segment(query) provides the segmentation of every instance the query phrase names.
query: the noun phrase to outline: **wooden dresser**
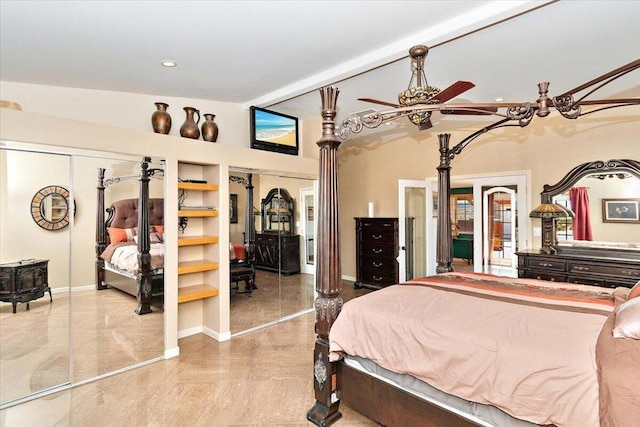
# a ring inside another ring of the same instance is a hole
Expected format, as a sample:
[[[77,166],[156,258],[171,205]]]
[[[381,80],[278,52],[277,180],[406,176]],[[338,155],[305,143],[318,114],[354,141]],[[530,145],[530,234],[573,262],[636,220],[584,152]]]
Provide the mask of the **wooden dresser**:
[[[377,289],[398,283],[399,279],[399,265],[396,259],[399,253],[398,240],[398,218],[355,218],[356,226],[356,254],[357,268],[356,273],[357,277],[354,286],[358,288],[363,287]]]
[[[255,267],[259,269],[279,272],[284,275],[296,274],[300,273],[300,235],[277,233],[256,233],[256,258]]]
[[[517,252],[518,260],[518,277],[539,279],[553,281],[560,281],[613,288],[620,286],[631,287],[640,280],[640,260],[633,253],[598,250],[586,251],[571,251],[570,253],[544,254],[534,251]]]
[[[29,301],[43,297],[47,291],[50,297],[50,301],[52,301],[51,289],[48,285],[48,260],[37,259],[31,259],[10,263],[0,264],[0,301],[7,302],[11,302],[13,306],[12,311],[15,315],[18,302],[27,303],[26,309],[29,310]]]

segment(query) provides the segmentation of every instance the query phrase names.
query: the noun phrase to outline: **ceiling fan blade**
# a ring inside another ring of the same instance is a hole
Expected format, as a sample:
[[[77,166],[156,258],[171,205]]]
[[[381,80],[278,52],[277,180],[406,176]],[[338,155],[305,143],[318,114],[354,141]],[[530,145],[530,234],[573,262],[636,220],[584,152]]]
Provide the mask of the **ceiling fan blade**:
[[[387,106],[393,107],[395,108],[400,107],[400,105],[389,102],[374,99],[370,98],[358,98],[358,100],[377,104]]]
[[[473,83],[465,81],[458,81],[445,89],[441,91],[431,99],[440,102],[438,103],[443,103],[461,94],[476,86]]]
[[[441,114],[458,115],[490,115],[498,111],[497,107],[469,107],[474,109],[473,110],[467,109],[468,110],[462,109],[446,109],[440,110]]]

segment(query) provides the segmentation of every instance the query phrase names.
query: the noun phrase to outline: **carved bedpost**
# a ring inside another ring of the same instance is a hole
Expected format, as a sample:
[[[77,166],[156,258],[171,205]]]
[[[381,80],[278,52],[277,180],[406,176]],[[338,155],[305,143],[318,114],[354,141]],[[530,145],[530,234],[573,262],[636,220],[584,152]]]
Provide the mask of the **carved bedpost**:
[[[152,295],[152,286],[150,274],[151,268],[150,242],[149,195],[149,180],[148,164],[151,160],[150,157],[143,157],[141,164],[141,168],[138,205],[138,263],[140,270],[137,279],[138,293],[137,291],[138,306],[135,312],[140,315],[148,313],[152,311],[150,306]]]
[[[105,188],[104,184],[105,168],[98,168],[98,175],[97,196],[96,236],[96,243],[95,247],[96,251],[96,272],[95,277],[97,290],[102,290],[108,288],[104,283],[104,261],[100,256],[106,248],[106,231],[104,214],[105,210],[104,197],[104,192]]]
[[[320,148],[319,167],[319,188],[318,225],[318,254],[316,268],[316,289],[318,296],[315,302],[317,337],[314,352],[314,386],[316,403],[307,413],[308,420],[319,426],[330,425],[342,416],[339,411],[340,393],[337,382],[336,362],[329,362],[329,332],[342,307],[343,302],[340,296],[341,282],[340,250],[339,246],[337,152],[340,142],[335,135],[335,126],[336,106],[339,90],[332,87],[325,87],[320,90],[322,102],[323,132],[322,137],[317,143]]]
[[[450,165],[451,161],[449,145],[450,134],[438,134],[439,141],[440,163],[437,168],[438,172],[438,210],[437,233],[437,262],[436,273],[444,273],[453,271],[452,262],[453,257],[450,206]]]
[[[254,187],[252,183],[252,174],[248,174],[245,185],[246,193],[246,201],[245,224],[244,243],[247,253],[248,260],[253,260],[255,241],[255,219],[254,214],[253,193]]]

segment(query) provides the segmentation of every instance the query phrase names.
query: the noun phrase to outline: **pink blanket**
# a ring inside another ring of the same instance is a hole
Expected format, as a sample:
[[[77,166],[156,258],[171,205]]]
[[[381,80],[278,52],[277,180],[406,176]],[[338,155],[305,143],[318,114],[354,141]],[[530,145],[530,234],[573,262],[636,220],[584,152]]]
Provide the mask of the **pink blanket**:
[[[540,424],[555,424],[559,426],[598,426],[598,383],[595,350],[599,332],[613,307],[612,290],[588,286],[501,277],[479,274],[448,273],[385,288],[347,302],[330,331],[331,360],[337,360],[344,353],[371,359],[379,365],[397,373],[410,374],[443,391],[471,401],[493,405],[517,418]]]

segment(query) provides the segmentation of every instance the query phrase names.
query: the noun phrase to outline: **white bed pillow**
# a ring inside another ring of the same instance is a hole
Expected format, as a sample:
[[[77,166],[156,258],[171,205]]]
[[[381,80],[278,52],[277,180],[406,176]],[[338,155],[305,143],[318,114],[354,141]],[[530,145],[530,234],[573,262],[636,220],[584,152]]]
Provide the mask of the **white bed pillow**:
[[[621,338],[640,339],[640,297],[636,297],[628,300],[614,310],[615,314],[615,322],[613,332],[613,338]]]

